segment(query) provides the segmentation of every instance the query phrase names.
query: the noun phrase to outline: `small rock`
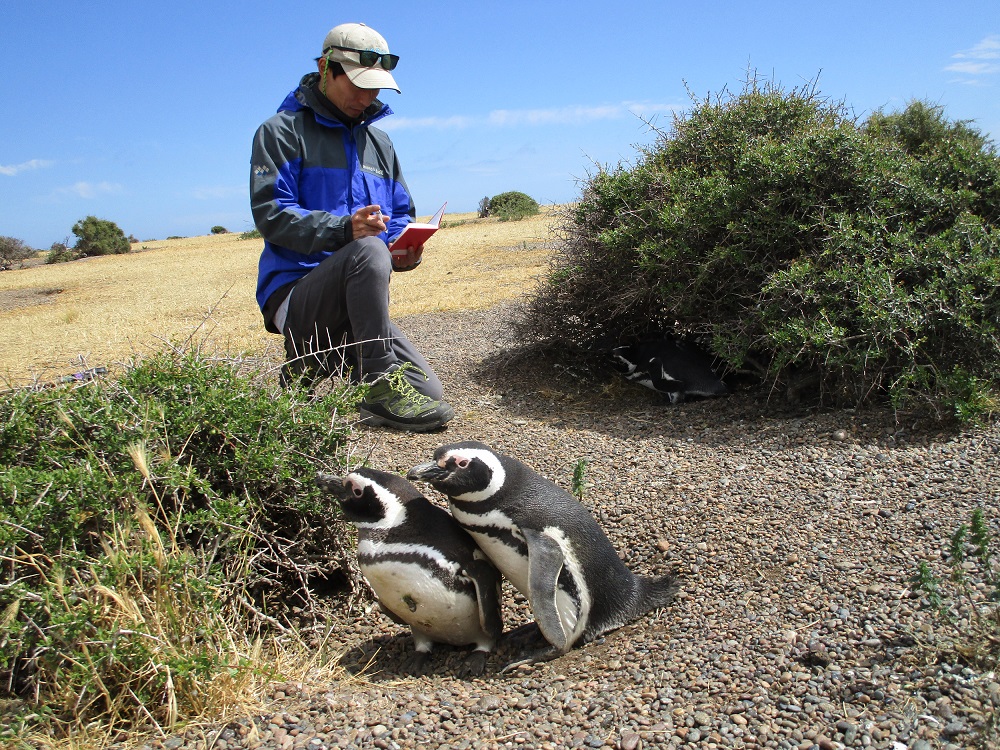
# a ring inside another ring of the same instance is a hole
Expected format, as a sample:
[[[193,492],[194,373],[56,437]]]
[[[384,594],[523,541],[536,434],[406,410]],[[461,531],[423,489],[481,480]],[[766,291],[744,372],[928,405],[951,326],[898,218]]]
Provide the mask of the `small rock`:
[[[942,733],[948,737],[953,737],[964,732],[966,728],[964,722],[960,721],[952,721],[943,728]]]
[[[844,720],[837,722],[836,727],[843,735],[843,741],[845,745],[852,745],[854,742],[858,732],[858,727],[852,723]]]
[[[635,733],[626,733],[621,737],[620,746],[621,750],[638,750],[640,743],[640,736]]]

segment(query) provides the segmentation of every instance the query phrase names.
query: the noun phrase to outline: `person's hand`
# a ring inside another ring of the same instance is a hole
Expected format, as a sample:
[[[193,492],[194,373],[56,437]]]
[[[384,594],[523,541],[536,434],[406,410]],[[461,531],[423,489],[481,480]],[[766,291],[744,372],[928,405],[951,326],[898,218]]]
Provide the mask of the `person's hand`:
[[[380,205],[373,204],[364,207],[355,212],[351,217],[352,230],[354,239],[359,239],[363,237],[375,236],[386,231],[386,223],[391,218],[381,213]]]
[[[417,248],[407,248],[404,250],[393,250],[392,255],[393,267],[395,271],[403,272],[411,270],[417,267],[421,262],[423,250],[423,245]]]

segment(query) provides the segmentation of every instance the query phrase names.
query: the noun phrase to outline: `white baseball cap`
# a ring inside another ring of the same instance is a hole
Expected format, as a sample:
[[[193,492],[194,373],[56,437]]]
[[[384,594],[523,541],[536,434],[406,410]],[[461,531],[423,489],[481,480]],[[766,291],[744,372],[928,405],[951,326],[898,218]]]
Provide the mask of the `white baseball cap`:
[[[398,62],[398,56],[390,54],[386,40],[374,30],[361,23],[345,23],[335,27],[328,32],[323,43],[322,56],[341,65],[351,82],[360,88],[367,89],[379,89],[386,88],[401,92],[390,72]]]

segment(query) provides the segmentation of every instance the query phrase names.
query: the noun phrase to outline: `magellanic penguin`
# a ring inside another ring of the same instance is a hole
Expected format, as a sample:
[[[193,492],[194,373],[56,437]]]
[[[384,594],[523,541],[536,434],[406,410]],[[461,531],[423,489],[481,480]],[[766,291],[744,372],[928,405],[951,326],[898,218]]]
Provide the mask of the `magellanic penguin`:
[[[521,663],[528,663],[560,655],[671,601],[677,587],[672,576],[655,579],[636,576],[626,567],[593,516],[572,495],[516,459],[499,454],[480,442],[462,442],[437,448],[433,461],[413,467],[406,477],[426,481],[448,496],[453,516],[467,530],[517,590],[526,596],[538,627],[553,648]]]
[[[393,620],[410,627],[417,652],[403,668],[410,673],[421,673],[435,642],[461,646],[475,644],[476,649],[466,661],[466,672],[480,675],[502,631],[500,607],[500,575],[471,538],[447,511],[430,503],[415,487],[398,475],[361,467],[342,478],[320,473],[317,483],[338,500],[346,520],[358,527],[358,565],[378,598],[381,608]]]
[[[725,395],[728,391],[726,384],[714,373],[712,358],[692,344],[669,338],[662,338],[633,345],[616,347],[611,353],[614,366],[626,379],[666,395],[672,404],[682,403],[690,396],[709,398]]]

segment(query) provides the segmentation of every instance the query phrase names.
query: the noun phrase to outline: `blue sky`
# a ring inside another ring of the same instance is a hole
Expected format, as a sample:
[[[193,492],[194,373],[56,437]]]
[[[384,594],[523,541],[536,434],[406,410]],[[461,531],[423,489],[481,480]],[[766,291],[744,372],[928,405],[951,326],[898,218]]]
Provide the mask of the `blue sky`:
[[[650,120],[665,130],[673,112],[691,109],[690,96],[740,90],[749,69],[790,89],[816,78],[821,94],[842,101],[863,117],[878,109],[893,111],[915,98],[942,105],[950,118],[971,120],[995,142],[1000,140],[1000,6],[994,1],[702,2],[666,0],[601,2],[413,2],[349,3],[317,2],[175,2],[163,3],[6,0],[0,32],[0,235],[15,236],[40,249],[70,236],[73,223],[89,214],[111,220],[141,240],[205,234],[216,224],[237,232],[252,228],[247,196],[250,144],[254,131],[314,64],[327,29],[344,21],[362,21],[380,31],[401,59],[395,75],[403,93],[382,92],[395,114],[386,120],[420,215],[430,214],[447,199],[450,211],[473,211],[482,197],[513,189],[526,192],[543,204],[573,201],[596,167],[634,160],[637,145],[653,142]]]

